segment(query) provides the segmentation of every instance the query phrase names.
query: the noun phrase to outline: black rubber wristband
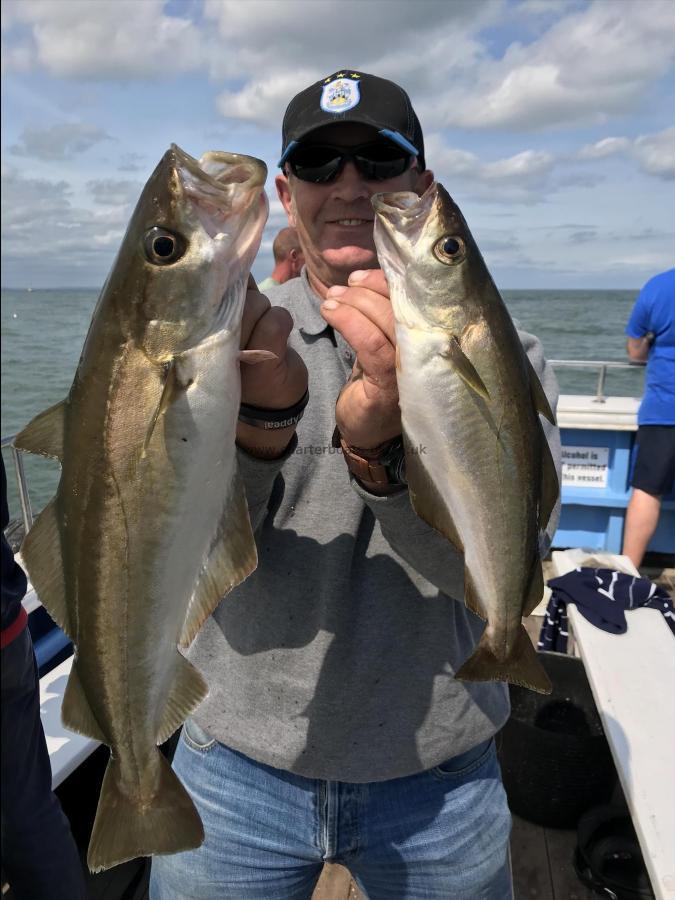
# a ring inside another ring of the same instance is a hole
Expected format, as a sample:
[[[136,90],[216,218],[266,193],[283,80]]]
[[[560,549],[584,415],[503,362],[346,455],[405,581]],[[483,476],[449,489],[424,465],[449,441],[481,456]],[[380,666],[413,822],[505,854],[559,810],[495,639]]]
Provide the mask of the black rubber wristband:
[[[265,430],[277,430],[296,425],[302,418],[309,399],[309,394],[307,390],[298,403],[285,409],[266,409],[242,403],[240,407],[238,419],[244,423]]]

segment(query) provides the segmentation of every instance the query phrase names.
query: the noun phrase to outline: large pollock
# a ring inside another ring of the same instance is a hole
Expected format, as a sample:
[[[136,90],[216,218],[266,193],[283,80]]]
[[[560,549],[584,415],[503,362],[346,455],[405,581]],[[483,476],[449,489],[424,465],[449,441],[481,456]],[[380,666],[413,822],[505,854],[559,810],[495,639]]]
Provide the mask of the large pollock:
[[[461,213],[443,186],[434,182],[422,197],[407,192],[376,195],[372,202],[376,213],[375,238],[379,260],[389,284],[396,325],[397,373],[407,476],[412,506],[420,517],[440,532],[464,555],[464,599],[467,607],[487,621],[486,627],[474,652],[455,673],[457,678],[475,681],[509,681],[547,694],[552,687],[521,621],[542,599],[543,583],[538,540],[557,501],[560,483],[538,414],[554,423],[554,416],[509,315]]]
[[[16,447],[60,459],[63,468],[57,492],[25,539],[21,552],[34,586],[46,609],[75,643],[75,657],[64,696],[62,715],[66,727],[107,744],[111,749],[88,853],[89,868],[96,872],[137,856],[176,852],[201,845],[205,832],[192,800],[158,749],[209,692],[203,678],[176,648],[187,647],[222,597],[255,570],[257,559],[242,483],[236,465],[235,432],[240,400],[240,332],[247,280],[267,216],[266,167],[259,159],[212,151],[197,161],[172,144],[146,184],[97,305],[70,392],[64,401],[36,417],[16,438]]]

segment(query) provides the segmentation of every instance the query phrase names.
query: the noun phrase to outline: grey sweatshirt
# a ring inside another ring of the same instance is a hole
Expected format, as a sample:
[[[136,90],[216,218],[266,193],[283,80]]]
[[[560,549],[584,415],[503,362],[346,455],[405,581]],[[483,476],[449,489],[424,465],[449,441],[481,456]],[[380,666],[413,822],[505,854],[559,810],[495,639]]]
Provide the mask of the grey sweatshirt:
[[[220,742],[258,761],[311,778],[356,782],[381,781],[423,771],[488,739],[503,725],[509,714],[507,686],[496,683],[466,683],[454,679],[453,674],[470,655],[485,625],[463,605],[463,557],[413,512],[406,489],[385,497],[371,495],[351,479],[341,453],[331,447],[336,399],[355,361],[351,348],[327,326],[319,312],[319,302],[303,275],[267,292],[271,303],[288,308],[295,320],[289,344],[302,355],[309,371],[309,403],[285,457],[267,462],[238,451],[259,555],[258,569],[223,600],[191,646],[189,657],[209,681],[210,693],[195,715],[196,722]],[[554,410],[558,387],[537,338],[519,334]],[[558,466],[561,454],[557,430],[549,427],[548,436]],[[555,513],[548,528],[552,535],[558,520]]]

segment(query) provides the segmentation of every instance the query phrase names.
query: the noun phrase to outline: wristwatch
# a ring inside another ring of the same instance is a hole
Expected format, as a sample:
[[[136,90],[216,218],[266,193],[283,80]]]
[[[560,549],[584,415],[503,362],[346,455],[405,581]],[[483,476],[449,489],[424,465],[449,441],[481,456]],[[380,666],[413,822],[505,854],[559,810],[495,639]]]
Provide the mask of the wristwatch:
[[[405,458],[402,440],[400,436],[372,448],[364,449],[347,444],[336,426],[332,442],[334,447],[341,447],[344,459],[348,469],[366,489],[380,489],[387,486],[406,485],[405,470]]]

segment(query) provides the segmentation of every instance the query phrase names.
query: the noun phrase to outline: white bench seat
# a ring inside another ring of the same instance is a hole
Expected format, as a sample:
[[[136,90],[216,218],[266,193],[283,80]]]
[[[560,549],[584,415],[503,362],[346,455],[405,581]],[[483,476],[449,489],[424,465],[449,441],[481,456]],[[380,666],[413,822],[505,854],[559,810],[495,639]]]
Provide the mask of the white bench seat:
[[[40,679],[40,714],[49,753],[52,772],[52,789],[56,788],[99,746],[99,742],[72,732],[65,728],[61,721],[61,708],[66,685],[73,660],[72,656]]]
[[[567,604],[568,620],[589,680],[641,847],[657,900],[673,900],[675,896],[675,781],[673,777],[673,754],[675,747],[675,704],[673,700],[675,681],[675,639],[661,613],[657,610],[642,608],[626,612],[628,631],[622,635],[611,634],[594,626],[581,615],[574,604]],[[557,575],[563,575],[583,564],[590,555],[602,565],[639,576],[628,557],[579,550],[553,551],[552,560]]]

